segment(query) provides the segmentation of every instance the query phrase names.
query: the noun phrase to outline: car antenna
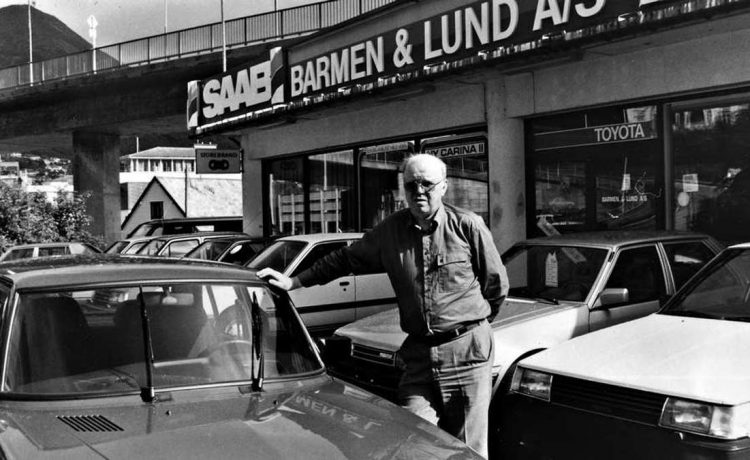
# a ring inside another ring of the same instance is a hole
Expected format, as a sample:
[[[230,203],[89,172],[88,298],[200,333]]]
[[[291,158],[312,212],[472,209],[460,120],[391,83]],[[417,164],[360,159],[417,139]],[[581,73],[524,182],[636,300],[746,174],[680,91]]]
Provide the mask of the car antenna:
[[[263,324],[261,310],[256,293],[253,291],[251,304],[252,326],[252,365],[251,369],[252,377],[252,390],[257,392],[262,391],[264,376],[263,332]]]
[[[149,318],[142,286],[139,286],[140,300],[139,304],[141,315],[143,331],[144,347],[146,365],[146,387],[141,388],[141,397],[143,401],[149,403],[155,401],[155,391],[153,383],[153,372],[154,360],[152,339],[150,333]]]

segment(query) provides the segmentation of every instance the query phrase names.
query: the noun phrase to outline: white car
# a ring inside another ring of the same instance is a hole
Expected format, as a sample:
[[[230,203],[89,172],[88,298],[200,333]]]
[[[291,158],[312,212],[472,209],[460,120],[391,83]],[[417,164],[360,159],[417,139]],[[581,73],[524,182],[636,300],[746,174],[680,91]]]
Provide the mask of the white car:
[[[389,279],[385,273],[362,275],[349,275],[338,278],[326,284],[291,290],[289,295],[310,333],[318,337],[326,337],[338,327],[373,314],[396,307],[395,295]],[[272,268],[290,277],[295,276],[311,266],[319,259],[337,249],[350,245],[362,237],[363,233],[330,233],[326,234],[312,234],[282,237],[276,240],[250,261],[246,267],[254,269]]]
[[[501,424],[505,422],[502,436],[507,458],[750,458],[750,291],[750,243],[729,247],[693,278],[656,314],[572,340],[520,362],[513,379],[511,396]]]
[[[0,262],[14,261],[20,259],[68,255],[89,254],[93,254],[101,252],[99,249],[87,243],[77,242],[56,242],[52,243],[35,243],[12,246],[0,255]]]

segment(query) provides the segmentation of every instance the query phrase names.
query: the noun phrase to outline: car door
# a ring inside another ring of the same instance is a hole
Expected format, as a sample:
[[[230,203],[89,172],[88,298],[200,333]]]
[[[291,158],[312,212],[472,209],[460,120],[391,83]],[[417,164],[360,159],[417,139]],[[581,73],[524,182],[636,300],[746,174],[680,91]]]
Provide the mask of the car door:
[[[348,275],[336,279],[326,284],[297,289],[289,292],[291,298],[305,325],[310,333],[316,335],[329,333],[341,325],[350,323],[356,319],[354,275]],[[302,258],[292,271],[291,276],[295,276],[311,266],[318,260],[333,251],[348,245],[350,241],[344,240],[317,242]]]
[[[394,308],[397,306],[396,297],[389,279],[386,273],[378,273],[374,274],[358,275],[354,277],[356,301],[356,318],[357,320],[390,308]]]
[[[650,244],[637,247],[622,249],[615,255],[614,264],[606,282],[604,288],[627,288],[629,300],[620,304],[615,304],[601,307],[598,298],[589,317],[589,330],[593,331],[638,318],[657,311],[662,303],[668,296],[665,273],[659,252],[655,244]]]

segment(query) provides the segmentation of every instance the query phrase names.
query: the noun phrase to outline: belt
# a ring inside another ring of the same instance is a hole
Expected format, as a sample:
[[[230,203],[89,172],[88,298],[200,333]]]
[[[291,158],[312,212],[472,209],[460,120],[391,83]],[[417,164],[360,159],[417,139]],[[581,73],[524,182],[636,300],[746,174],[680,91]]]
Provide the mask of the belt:
[[[433,333],[433,335],[417,336],[417,340],[426,344],[433,346],[448,342],[458,337],[480,325],[485,319],[481,319],[460,324],[460,325],[450,330],[446,331]]]

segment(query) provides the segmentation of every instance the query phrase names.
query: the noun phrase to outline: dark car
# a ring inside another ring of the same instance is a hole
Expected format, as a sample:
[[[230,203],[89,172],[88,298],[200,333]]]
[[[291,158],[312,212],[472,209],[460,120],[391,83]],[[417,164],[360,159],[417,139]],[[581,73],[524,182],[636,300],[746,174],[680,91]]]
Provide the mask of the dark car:
[[[147,236],[156,236],[207,231],[223,231],[242,232],[243,228],[243,220],[242,216],[223,216],[219,217],[195,217],[156,219],[141,223],[128,234],[127,238]]]
[[[172,235],[165,235],[151,239],[133,254],[138,255],[153,256],[172,257],[182,257],[206,241],[218,240],[229,238],[249,238],[247,234],[236,232],[197,232],[193,233]]]
[[[246,268],[194,260],[100,255],[0,264],[1,343],[3,384],[0,390],[0,448],[3,458],[352,458],[479,458],[473,451],[438,428],[376,396],[329,376],[286,293],[273,291]],[[116,292],[107,308],[93,301],[97,291]]]
[[[273,240],[269,238],[259,237],[248,237],[244,235],[236,235],[222,238],[218,238],[205,241],[187,253],[184,257],[188,258],[219,261],[239,265],[244,265],[248,262]]]

